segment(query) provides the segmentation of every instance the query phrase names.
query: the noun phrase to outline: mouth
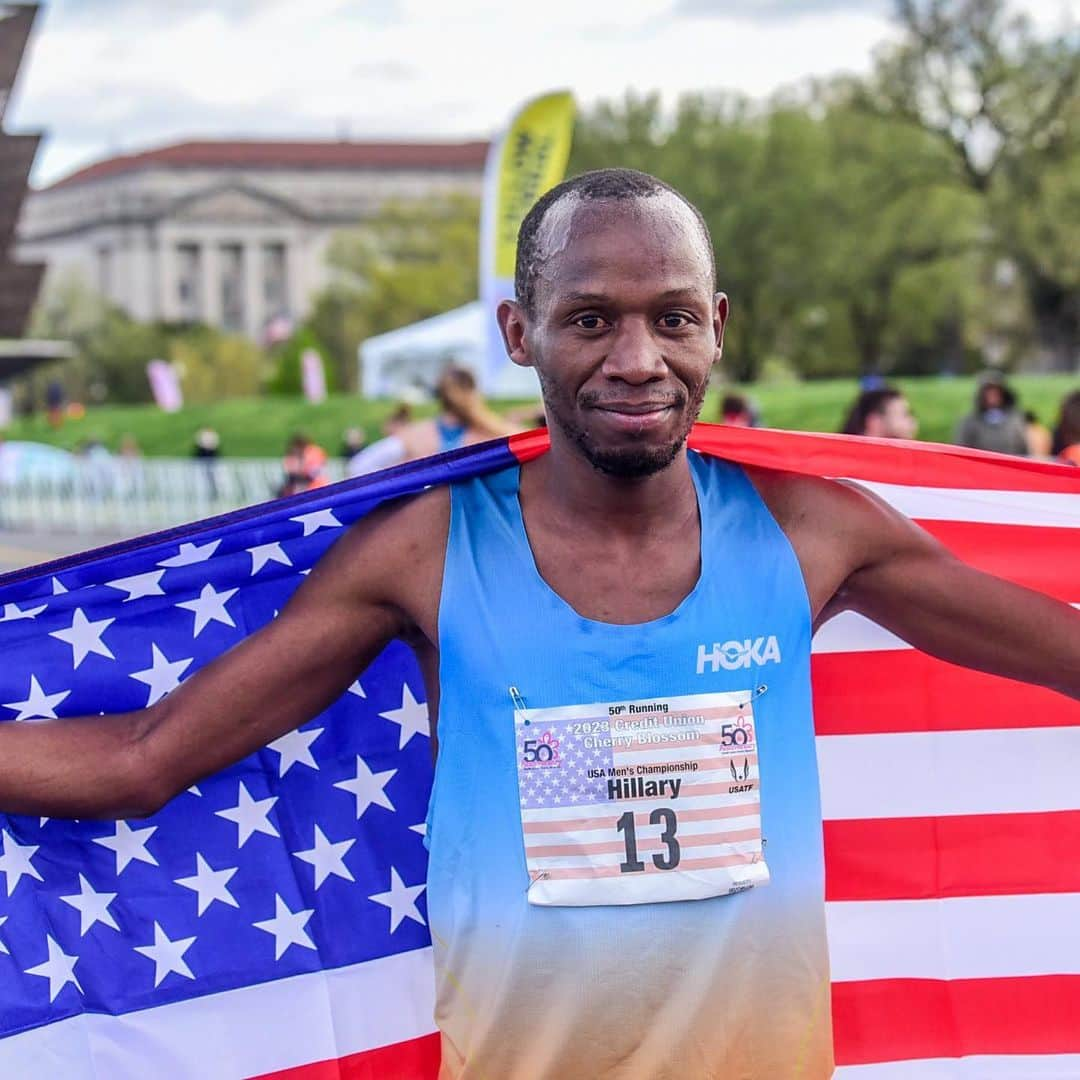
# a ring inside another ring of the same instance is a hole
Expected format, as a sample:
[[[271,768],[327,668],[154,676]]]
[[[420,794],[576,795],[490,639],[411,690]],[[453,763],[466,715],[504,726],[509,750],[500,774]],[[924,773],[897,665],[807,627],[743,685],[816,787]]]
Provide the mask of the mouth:
[[[593,410],[601,416],[604,421],[619,430],[637,434],[662,426],[676,411],[676,404],[667,400],[663,402],[611,402],[593,405]]]

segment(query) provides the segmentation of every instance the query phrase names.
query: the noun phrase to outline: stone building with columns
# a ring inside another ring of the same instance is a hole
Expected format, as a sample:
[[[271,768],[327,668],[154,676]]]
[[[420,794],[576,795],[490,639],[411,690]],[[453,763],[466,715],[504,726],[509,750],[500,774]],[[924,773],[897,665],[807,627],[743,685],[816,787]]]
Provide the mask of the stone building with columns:
[[[92,288],[139,320],[199,321],[258,339],[275,319],[303,317],[313,296],[327,283],[326,248],[333,233],[372,218],[387,201],[421,200],[462,193],[480,197],[487,143],[419,143],[202,141],[187,142],[101,160],[28,195],[18,227],[19,257],[46,263],[46,289],[50,277],[75,272]]]

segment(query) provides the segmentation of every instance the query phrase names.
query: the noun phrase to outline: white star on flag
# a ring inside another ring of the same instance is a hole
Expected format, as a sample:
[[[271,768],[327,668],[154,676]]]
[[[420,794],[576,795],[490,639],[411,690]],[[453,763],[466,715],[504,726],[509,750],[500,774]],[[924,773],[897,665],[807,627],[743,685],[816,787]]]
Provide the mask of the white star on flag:
[[[342,523],[335,516],[330,508],[328,508],[292,517],[288,520],[303,524],[303,537],[307,537],[322,528],[340,528]]]
[[[356,778],[335,782],[334,787],[347,791],[354,795],[356,802],[356,817],[358,821],[368,807],[373,804],[381,806],[391,811],[395,809],[384,790],[387,783],[395,775],[397,770],[390,770],[376,774],[372,772],[361,756],[356,756]]]
[[[367,696],[361,685],[359,679],[357,679],[349,686],[347,692],[350,694],[363,698]]]
[[[6,955],[10,955],[9,950],[3,941],[0,939],[0,954]],[[9,916],[0,916],[0,928],[7,920]]]
[[[259,545],[246,549],[252,558],[251,576],[257,574],[267,563],[272,562],[288,566],[294,565],[282,549],[280,542],[274,542],[266,544]]]
[[[234,589],[218,592],[208,583],[203,586],[199,598],[178,603],[177,607],[192,611],[195,615],[193,636],[197,637],[212,620],[234,628],[236,624],[226,609],[226,603],[240,590]]]
[[[234,822],[238,827],[238,847],[242,848],[253,833],[257,832],[275,837],[279,836],[278,830],[268,821],[267,815],[277,800],[277,796],[259,800],[253,800],[243,782],[239,782],[238,803],[235,807],[216,811],[216,815]]]
[[[216,900],[234,907],[240,906],[227,887],[227,883],[237,871],[235,867],[215,871],[206,861],[201,854],[196,853],[196,875],[175,880],[177,884],[197,892],[197,914],[201,916],[209,905]]]
[[[355,838],[337,842],[330,842],[316,824],[314,831],[314,845],[312,849],[292,853],[298,858],[314,866],[315,878],[315,886],[317,890],[330,875],[336,875],[350,881],[355,880],[351,872],[344,864],[344,856],[355,843]]]
[[[129,593],[123,602],[127,603],[140,598],[151,596],[164,595],[164,591],[161,587],[160,582],[165,573],[163,569],[109,581],[105,586]]]
[[[33,865],[31,861],[38,849],[38,845],[19,845],[9,832],[4,832],[2,842],[3,852],[0,856],[0,871],[6,874],[7,895],[11,896],[22,876],[29,876],[39,881],[43,880],[41,875]]]
[[[45,693],[35,676],[31,675],[28,695],[27,699],[18,702],[6,703],[2,707],[17,711],[16,722],[31,719],[56,718],[55,708],[60,704],[70,695],[71,691],[62,691],[52,694]]]
[[[416,833],[422,837],[426,836],[426,822],[421,822],[421,823],[409,826],[409,830]]]
[[[132,861],[139,861],[155,866],[159,865],[156,858],[146,850],[146,845],[149,839],[157,830],[156,826],[132,830],[125,820],[118,820],[115,824],[115,832],[113,836],[94,838],[94,842],[113,851],[116,859],[116,872],[118,876]]]
[[[92,653],[115,661],[115,656],[101,639],[104,631],[116,620],[112,618],[95,621],[88,620],[81,608],[76,608],[73,614],[72,622],[69,627],[50,632],[50,636],[69,644],[73,651],[73,668],[77,669],[86,657]]]
[[[79,873],[80,893],[60,897],[61,900],[78,910],[80,914],[80,937],[85,935],[98,921],[116,930],[120,930],[114,918],[108,910],[108,906],[116,897],[118,893],[96,892],[92,887],[84,875]]]
[[[0,622],[16,621],[28,619],[33,619],[47,609],[47,605],[42,605],[34,608],[20,609],[16,603],[6,603],[3,608],[3,613],[0,617]]]
[[[181,543],[178,553],[172,557],[159,561],[156,565],[163,568],[175,568],[195,564],[209,559],[214,553],[222,541],[218,539],[201,545],[189,542]]]
[[[252,925],[257,928],[273,935],[275,940],[275,960],[279,960],[289,946],[296,945],[314,950],[316,948],[305,928],[315,909],[307,909],[291,912],[280,895],[275,894],[275,918],[253,923]]]
[[[67,587],[63,585],[59,578],[54,576],[52,579],[52,596],[61,595],[66,593],[69,591]]]
[[[195,941],[196,937],[171,941],[155,920],[154,927],[154,941],[152,945],[134,947],[135,951],[153,960],[155,964],[154,985],[156,989],[169,973],[175,973],[190,979],[195,978],[183,956]]]
[[[130,677],[149,686],[147,706],[153,705],[179,685],[180,677],[192,662],[193,658],[186,658],[170,662],[157,646],[152,643],[152,667],[140,671],[131,673]]]
[[[416,701],[407,683],[402,684],[402,704],[400,708],[380,713],[380,717],[384,718],[400,726],[399,749],[404,749],[413,736],[417,734],[429,736],[429,720],[427,704]]]
[[[370,896],[369,899],[390,909],[390,933],[394,932],[405,918],[409,918],[422,925],[426,924],[415,903],[416,899],[424,890],[426,886],[422,884],[410,887],[404,885],[395,868],[391,867],[391,885],[389,891]]]
[[[284,777],[293,764],[302,764],[317,770],[318,766],[310,750],[311,744],[322,734],[323,728],[308,730],[294,730],[268,744],[268,749],[273,750],[280,755],[279,768],[279,777]]]
[[[47,935],[48,959],[35,967],[25,970],[25,973],[47,978],[49,982],[50,1003],[54,1001],[63,988],[70,982],[82,993],[82,988],[73,970],[79,957],[67,955],[52,937]]]

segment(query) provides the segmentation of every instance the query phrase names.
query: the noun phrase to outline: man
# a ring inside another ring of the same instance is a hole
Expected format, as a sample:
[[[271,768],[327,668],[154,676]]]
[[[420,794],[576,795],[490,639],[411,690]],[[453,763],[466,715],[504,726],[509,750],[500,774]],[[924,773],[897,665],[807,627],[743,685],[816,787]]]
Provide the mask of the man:
[[[895,387],[885,387],[863,390],[851,407],[842,429],[844,434],[884,438],[913,439],[917,433],[918,423],[904,394]]]
[[[812,628],[843,608],[859,610],[933,655],[1080,696],[1080,614],[1067,605],[967,568],[906,519],[855,485],[736,466],[686,453],[685,442],[721,348],[729,301],[715,292],[712,247],[699,213],[652,176],[607,169],[571,180],[545,195],[521,225],[515,300],[500,304],[499,317],[510,357],[538,371],[551,431],[551,451],[530,463],[419,496],[365,518],[329,552],[277,619],[144,712],[0,727],[0,808],[15,812],[72,816],[145,815],[194,782],[296,727],[335,700],[393,637],[411,642],[426,675],[431,709],[439,708],[438,758],[429,818],[429,918],[436,954],[437,1008],[446,1077],[823,1078],[832,1073],[820,817],[810,702],[809,651]],[[598,767],[615,743],[622,766]]]

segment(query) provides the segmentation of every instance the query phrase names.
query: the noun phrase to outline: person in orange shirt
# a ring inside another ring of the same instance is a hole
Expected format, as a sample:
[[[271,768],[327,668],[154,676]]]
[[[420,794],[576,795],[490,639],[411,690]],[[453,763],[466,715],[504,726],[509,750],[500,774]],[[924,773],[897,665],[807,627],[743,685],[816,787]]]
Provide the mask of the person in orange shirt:
[[[297,433],[290,440],[283,461],[285,479],[279,494],[285,496],[324,486],[330,482],[326,472],[328,456],[325,450],[302,433]]]

